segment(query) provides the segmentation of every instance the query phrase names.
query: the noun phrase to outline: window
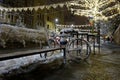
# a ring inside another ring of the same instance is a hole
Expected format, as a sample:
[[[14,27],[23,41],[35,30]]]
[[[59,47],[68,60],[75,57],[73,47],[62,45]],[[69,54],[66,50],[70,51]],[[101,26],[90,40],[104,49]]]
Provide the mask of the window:
[[[49,29],[49,25],[47,25],[47,29]]]
[[[48,15],[47,17],[47,21],[50,21],[50,17]]]

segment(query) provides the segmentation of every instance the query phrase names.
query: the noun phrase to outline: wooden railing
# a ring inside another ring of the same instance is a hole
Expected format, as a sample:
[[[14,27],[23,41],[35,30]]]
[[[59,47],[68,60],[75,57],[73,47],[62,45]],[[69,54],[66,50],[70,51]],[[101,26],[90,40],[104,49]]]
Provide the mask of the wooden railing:
[[[47,49],[35,50],[27,51],[23,51],[12,53],[8,53],[0,54],[0,61],[2,61],[12,59],[23,57],[33,55],[40,54],[53,51],[58,50],[63,50],[63,62],[65,65],[66,61],[66,51],[65,47],[60,47],[58,48],[53,48]]]

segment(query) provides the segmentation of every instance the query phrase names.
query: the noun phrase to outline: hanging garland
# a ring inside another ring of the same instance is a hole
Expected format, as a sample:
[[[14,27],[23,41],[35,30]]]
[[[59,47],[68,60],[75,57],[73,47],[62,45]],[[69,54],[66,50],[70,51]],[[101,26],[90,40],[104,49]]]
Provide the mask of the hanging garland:
[[[79,27],[77,28],[84,27],[91,27],[91,25],[90,24],[84,25],[68,25],[58,24],[55,26],[59,27],[72,28]]]
[[[45,5],[40,6],[28,7],[24,7],[16,8],[12,8],[0,7],[0,11],[7,11],[5,12],[11,11],[9,12],[14,11],[20,11],[24,10],[25,11],[30,10],[30,11],[34,10],[38,11],[36,10],[41,9],[42,10],[46,8],[47,9],[53,8],[57,8],[58,6],[62,8],[67,4],[65,3],[59,3],[55,4]]]

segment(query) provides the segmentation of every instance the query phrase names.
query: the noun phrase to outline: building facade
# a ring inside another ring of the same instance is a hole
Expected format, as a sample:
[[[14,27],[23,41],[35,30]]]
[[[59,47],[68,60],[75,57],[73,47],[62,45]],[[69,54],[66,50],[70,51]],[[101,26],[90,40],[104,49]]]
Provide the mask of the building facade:
[[[42,9],[40,8],[36,10],[37,9],[31,9],[29,8],[25,10],[23,10],[25,9],[21,10],[3,11],[5,10],[1,11],[2,15],[4,15],[4,20],[5,18],[6,23],[12,24],[13,25],[24,26],[29,28],[40,29],[40,27],[46,27],[47,29],[56,31],[56,29],[60,28],[55,25],[57,24],[63,24],[67,25],[65,24],[73,25],[71,24],[76,25],[76,24],[83,25],[88,24],[88,21],[86,17],[77,16],[73,15],[69,9],[65,6],[63,7],[57,6],[56,8],[52,7],[49,8],[49,9],[45,7]],[[27,0],[13,0],[15,1],[8,0],[4,0],[2,3],[6,6],[4,7],[13,8],[22,7],[20,8],[28,7],[43,6],[62,2],[63,4],[63,1],[68,1],[66,0],[29,0],[31,1]],[[57,18],[57,22],[56,20]]]
[[[56,28],[56,24],[63,24],[64,22],[63,8],[62,8],[58,6],[59,7],[55,8],[52,7],[49,9],[46,8],[42,9],[39,8],[38,10],[33,10],[35,9],[31,10],[30,9],[19,11],[20,10],[13,11],[15,10],[11,11],[1,11],[2,13],[2,15],[5,14],[4,16],[6,17],[5,20],[6,18],[6,23],[8,23],[14,25],[21,23],[26,27],[31,28],[39,29],[41,27],[45,27],[51,30],[57,29]],[[15,1],[8,0],[4,0],[2,3],[6,5],[5,7],[9,7],[7,8],[14,7],[12,8],[21,7],[27,7],[34,6],[32,7],[36,6],[45,5],[49,5],[50,3],[50,1],[46,0],[42,1],[44,0],[23,0],[25,1],[19,0],[13,0]],[[58,22],[55,21],[55,19],[58,19]]]

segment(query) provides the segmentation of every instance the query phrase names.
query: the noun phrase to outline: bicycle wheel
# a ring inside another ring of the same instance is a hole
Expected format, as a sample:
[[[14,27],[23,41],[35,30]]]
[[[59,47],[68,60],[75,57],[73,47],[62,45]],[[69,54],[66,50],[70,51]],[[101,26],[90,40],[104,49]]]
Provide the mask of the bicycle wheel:
[[[49,39],[48,42],[48,46],[43,47],[40,49],[44,49],[55,48],[55,41],[53,39]],[[46,58],[52,56],[54,53],[54,51],[50,51],[52,52],[41,53],[40,56],[42,58]]]
[[[66,49],[68,52],[68,56],[70,59],[73,58],[80,59],[84,60],[88,58],[91,52],[91,48],[88,42],[85,40],[77,38],[77,39],[72,40],[67,46]]]
[[[53,39],[49,39],[48,42],[48,43],[49,48],[55,48],[56,46],[55,41]]]

